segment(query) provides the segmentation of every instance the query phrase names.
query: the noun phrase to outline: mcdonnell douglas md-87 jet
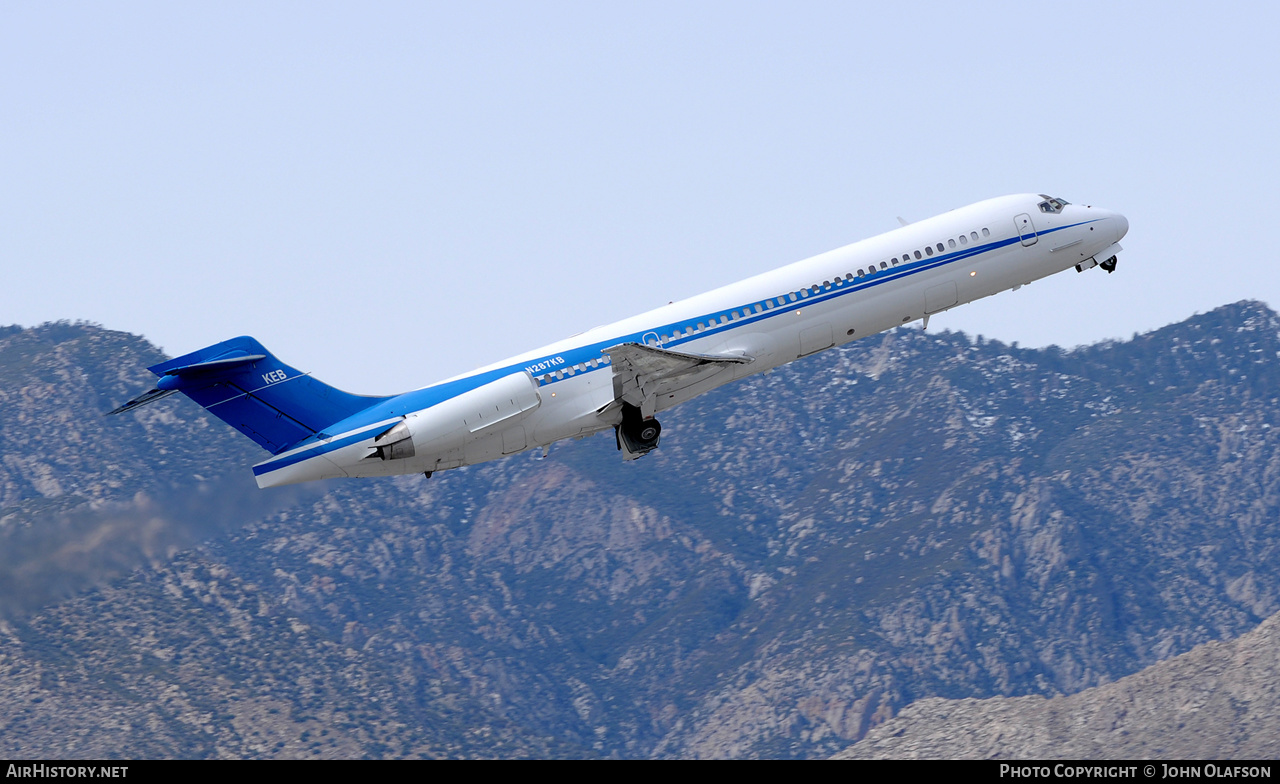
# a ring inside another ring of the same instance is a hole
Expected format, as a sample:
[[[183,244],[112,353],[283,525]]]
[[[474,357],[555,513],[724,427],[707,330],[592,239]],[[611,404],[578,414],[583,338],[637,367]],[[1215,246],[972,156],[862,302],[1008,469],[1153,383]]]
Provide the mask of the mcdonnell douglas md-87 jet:
[[[607,325],[415,391],[387,397],[362,396],[340,391],[281,362],[252,337],[237,337],[148,368],[160,379],[155,388],[110,413],[129,411],[179,391],[263,447],[271,456],[252,468],[260,488],[337,477],[366,477],[433,472],[479,463],[612,428],[624,460],[639,458],[659,446],[661,427],[655,415],[724,384],[869,335],[929,316],[1071,268],[1113,271],[1129,224],[1121,214],[1042,195],[1022,194],[987,200]]]

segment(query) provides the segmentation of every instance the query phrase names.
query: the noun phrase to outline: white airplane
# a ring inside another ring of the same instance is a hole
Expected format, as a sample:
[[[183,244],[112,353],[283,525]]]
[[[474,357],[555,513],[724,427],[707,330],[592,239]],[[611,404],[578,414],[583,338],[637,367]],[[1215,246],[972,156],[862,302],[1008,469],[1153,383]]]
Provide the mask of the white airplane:
[[[922,221],[608,325],[417,390],[389,397],[358,396],[337,390],[279,361],[251,336],[231,339],[148,368],[160,378],[156,388],[110,412],[120,414],[180,391],[272,454],[252,468],[262,488],[320,479],[426,473],[475,464],[613,428],[624,459],[636,459],[658,447],[661,428],[654,415],[722,385],[862,337],[930,316],[1073,267],[1079,272],[1097,265],[1111,273],[1129,222],[1120,214],[1041,195],[1023,194],[990,199]]]

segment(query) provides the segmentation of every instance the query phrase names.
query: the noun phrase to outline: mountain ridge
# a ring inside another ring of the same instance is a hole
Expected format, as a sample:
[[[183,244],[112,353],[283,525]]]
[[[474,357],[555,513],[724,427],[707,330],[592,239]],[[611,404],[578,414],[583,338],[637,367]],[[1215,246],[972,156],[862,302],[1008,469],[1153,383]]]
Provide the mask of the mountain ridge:
[[[605,437],[558,446],[541,462],[524,456],[435,476],[322,483],[283,495],[252,487],[253,446],[185,400],[163,401],[129,418],[98,416],[151,382],[143,369],[161,356],[141,339],[81,324],[0,333],[0,574],[41,577],[0,583],[0,670],[10,685],[0,704],[0,746],[13,754],[177,756],[521,756],[815,757],[837,753],[922,698],[1056,697],[1112,682],[1209,641],[1240,636],[1280,609],[1276,403],[1280,388],[1280,318],[1262,303],[1242,302],[1129,340],[1072,349],[1026,349],[953,333],[897,329],[730,386],[667,413],[662,449],[624,466]],[[133,718],[110,735],[89,703]]]

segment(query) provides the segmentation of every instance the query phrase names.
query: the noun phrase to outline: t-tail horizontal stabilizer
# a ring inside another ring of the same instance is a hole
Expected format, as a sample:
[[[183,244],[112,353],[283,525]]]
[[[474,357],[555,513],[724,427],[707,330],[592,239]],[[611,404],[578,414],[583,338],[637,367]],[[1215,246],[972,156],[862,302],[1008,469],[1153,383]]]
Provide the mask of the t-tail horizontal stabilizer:
[[[355,395],[338,390],[281,362],[252,337],[241,336],[153,366],[148,369],[159,377],[156,388],[109,412],[115,414],[132,410],[177,392],[181,392],[273,454],[277,454],[295,444],[323,433],[324,429],[387,398]]]

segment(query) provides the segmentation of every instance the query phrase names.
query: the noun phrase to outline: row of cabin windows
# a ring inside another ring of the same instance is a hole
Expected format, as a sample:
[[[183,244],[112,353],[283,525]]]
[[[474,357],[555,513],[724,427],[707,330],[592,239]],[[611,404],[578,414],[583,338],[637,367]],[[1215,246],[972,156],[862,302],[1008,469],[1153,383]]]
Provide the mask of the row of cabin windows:
[[[875,265],[859,269],[854,273],[847,273],[842,277],[836,277],[786,295],[763,301],[732,312],[727,316],[722,315],[697,324],[659,336],[659,342],[663,344],[673,339],[691,336],[709,329],[758,314],[767,310],[819,294],[852,281],[900,264],[899,256]],[[917,250],[902,254],[901,263],[908,263],[912,258],[920,260],[938,253],[944,253],[948,246],[952,249],[957,248],[957,239],[960,246],[979,241],[979,231],[971,231],[968,236],[962,234],[957,238],[948,240],[946,245],[940,242]],[[542,376],[539,380],[544,384],[608,363],[608,359],[594,359]],[[980,232],[982,237],[990,236],[990,229],[983,227]]]
[[[537,381],[541,384],[547,384],[554,380],[559,380],[568,376],[572,376],[579,372],[583,372],[592,369],[610,364],[610,359],[607,355],[599,358],[595,358],[540,376]]]
[[[920,260],[926,257],[931,257],[936,253],[944,253],[948,248],[955,249],[959,246],[966,246],[971,242],[979,242],[979,231],[972,231],[968,235],[962,234],[957,238],[948,239],[946,246],[941,242],[923,247],[923,252],[919,249],[902,254],[901,263],[908,263],[911,259]],[[894,257],[890,260],[879,262],[878,266],[872,265],[865,269],[857,269],[856,277],[861,278],[885,270],[900,263],[899,257]],[[981,231],[981,237],[990,237],[990,231],[985,226]],[[846,279],[853,279],[853,275],[847,274]]]

